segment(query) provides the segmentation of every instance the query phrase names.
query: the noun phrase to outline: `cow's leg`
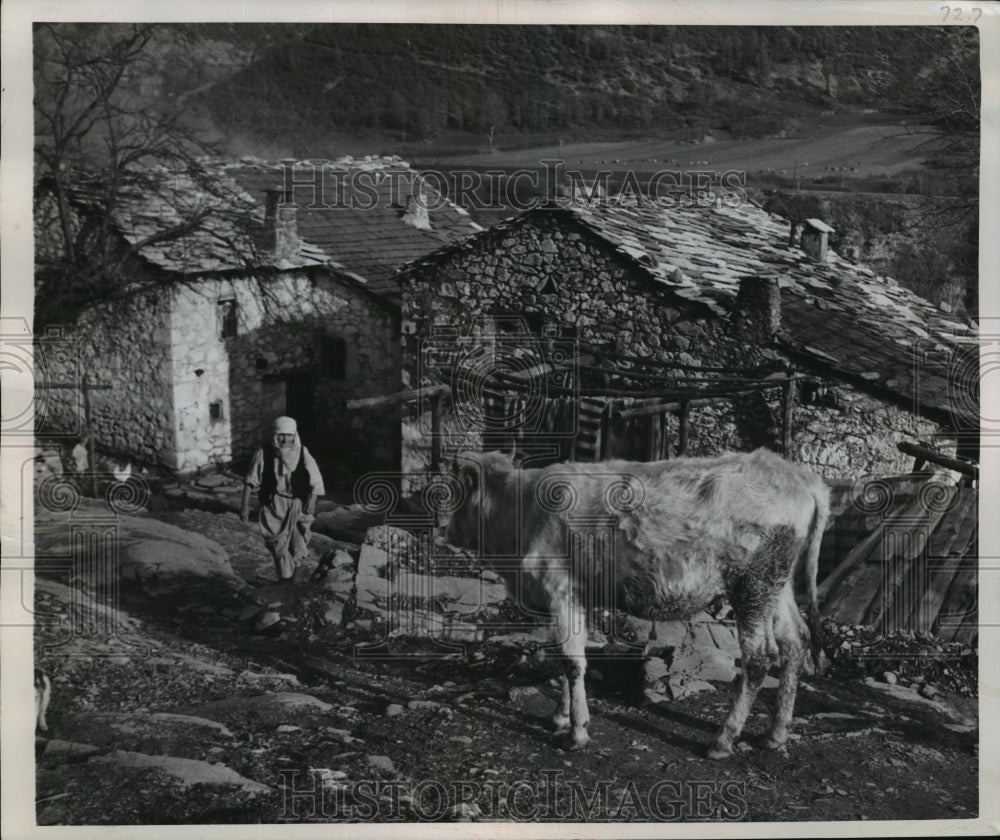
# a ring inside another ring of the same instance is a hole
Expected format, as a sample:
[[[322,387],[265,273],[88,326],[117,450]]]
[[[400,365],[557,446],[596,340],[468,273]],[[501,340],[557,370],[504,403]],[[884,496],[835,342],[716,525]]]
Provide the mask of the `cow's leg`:
[[[752,705],[763,683],[768,667],[767,635],[771,616],[765,612],[755,611],[752,615],[744,617],[738,616],[737,622],[742,661],[742,669],[737,696],[726,720],[709,749],[708,757],[714,759],[724,758],[731,754],[734,743],[742,730]]]
[[[766,743],[767,747],[775,749],[783,745],[787,738],[787,729],[792,718],[798,681],[805,655],[804,639],[808,631],[798,610],[791,588],[786,585],[776,606],[774,623],[776,640],[780,651],[782,667],[770,738]]]
[[[573,654],[567,656],[565,663],[565,676],[570,702],[570,727],[565,740],[565,746],[569,749],[577,749],[586,745],[589,740],[588,729],[590,718],[585,691],[584,677],[586,666],[584,651],[585,636],[580,645],[581,651],[579,655]]]
[[[561,681],[561,697],[559,705],[552,719],[553,726],[557,734],[564,734],[569,732],[571,719],[570,715],[571,709],[571,692],[569,679],[564,671]]]
[[[557,725],[568,705],[569,731],[565,737],[565,748],[574,749],[582,747],[589,741],[588,729],[590,717],[585,691],[584,677],[586,669],[586,656],[585,652],[587,636],[585,611],[573,599],[567,598],[558,611],[557,631],[564,669],[564,687],[562,699],[556,717]]]
[[[775,637],[776,634],[775,621],[765,623],[767,634],[767,653],[769,661],[769,665],[776,664],[779,660],[779,649]]]
[[[564,674],[561,700],[553,719],[557,731],[565,732],[563,745],[568,749],[577,749],[588,743],[589,712],[585,693],[584,676],[586,669],[587,613],[583,606],[578,602],[570,577],[564,569],[548,569],[542,577],[542,583],[551,613],[555,618],[556,641],[563,662]],[[525,566],[531,566],[532,556],[528,555],[524,561]]]
[[[565,681],[564,700],[568,697],[570,728],[565,740],[565,746],[569,749],[577,749],[585,746],[589,739],[587,730],[590,718],[585,689],[584,677],[586,669],[585,647],[586,643],[586,630],[573,632],[572,628],[568,639],[563,642],[563,648]],[[578,619],[584,620],[581,614]]]

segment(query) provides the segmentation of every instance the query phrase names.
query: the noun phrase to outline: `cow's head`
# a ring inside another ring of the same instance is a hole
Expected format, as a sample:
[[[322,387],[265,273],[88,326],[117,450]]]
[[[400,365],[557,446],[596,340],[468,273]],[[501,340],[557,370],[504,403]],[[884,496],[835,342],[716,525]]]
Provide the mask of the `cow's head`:
[[[496,500],[490,497],[490,477],[500,472],[505,473],[513,468],[513,461],[510,455],[498,452],[483,453],[462,453],[453,460],[450,471],[451,482],[457,495],[448,515],[441,518],[441,524],[445,529],[445,540],[452,545],[477,552],[482,552],[482,537],[484,518],[494,514]]]
[[[451,483],[455,497],[450,510],[440,514],[440,524],[444,527],[445,540],[452,545],[474,551],[480,551],[482,472],[481,455],[474,453],[462,453],[453,460],[450,470]]]

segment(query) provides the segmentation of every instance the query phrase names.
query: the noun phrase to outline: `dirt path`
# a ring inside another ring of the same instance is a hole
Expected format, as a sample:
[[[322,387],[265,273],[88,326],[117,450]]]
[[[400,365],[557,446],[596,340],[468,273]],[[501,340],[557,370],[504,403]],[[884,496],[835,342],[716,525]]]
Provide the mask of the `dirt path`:
[[[707,761],[703,750],[729,707],[731,685],[674,702],[642,706],[639,660],[594,660],[590,671],[591,745],[571,754],[556,746],[547,722],[555,704],[554,664],[517,645],[480,643],[451,651],[395,640],[392,659],[373,657],[360,628],[314,628],[286,622],[258,634],[238,619],[246,598],[238,591],[203,602],[194,590],[180,606],[124,590],[119,638],[76,640],[61,649],[85,656],[44,656],[54,684],[49,732],[36,740],[38,819],[41,824],[188,823],[435,820],[507,821],[844,820],[972,818],[978,810],[978,730],[949,707],[863,682],[809,677],[799,693],[793,739],[780,753],[760,747],[774,690],[765,690],[756,704],[738,753],[723,762]],[[267,559],[227,515],[188,513],[166,517],[223,543],[240,575],[267,569]],[[36,593],[38,610],[56,618],[38,628],[38,645],[65,637],[71,589],[43,579]]]

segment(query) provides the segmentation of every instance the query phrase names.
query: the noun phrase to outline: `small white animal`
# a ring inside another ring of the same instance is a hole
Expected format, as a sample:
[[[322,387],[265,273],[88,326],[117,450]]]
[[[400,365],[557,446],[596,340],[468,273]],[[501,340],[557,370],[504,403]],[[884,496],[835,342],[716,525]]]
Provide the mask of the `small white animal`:
[[[124,483],[128,481],[132,473],[131,463],[127,461],[122,465],[119,465],[117,461],[113,461],[110,466],[112,474],[113,474],[117,482]]]
[[[34,680],[36,715],[36,727],[43,732],[47,731],[46,713],[51,697],[51,682],[49,678],[41,669],[34,668]]]

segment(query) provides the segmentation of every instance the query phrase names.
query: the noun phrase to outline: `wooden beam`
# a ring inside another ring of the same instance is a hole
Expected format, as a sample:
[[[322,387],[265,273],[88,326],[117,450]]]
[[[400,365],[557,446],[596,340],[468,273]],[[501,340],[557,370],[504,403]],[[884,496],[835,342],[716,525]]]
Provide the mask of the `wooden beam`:
[[[760,380],[748,380],[742,387],[698,390],[686,389],[675,389],[659,391],[638,391],[634,389],[602,387],[588,387],[574,388],[558,386],[548,383],[546,387],[547,396],[594,397],[675,400],[688,399],[692,393],[703,394],[706,398],[716,396],[728,399],[745,394],[780,387],[787,377],[782,375]],[[491,373],[489,379],[492,386],[501,389],[524,392],[530,389],[530,383],[498,371]],[[629,409],[618,412],[617,417],[629,416]]]
[[[793,416],[796,390],[795,377],[794,375],[785,381],[783,392],[782,439],[782,454],[787,458],[791,456],[793,437]]]
[[[972,462],[958,459],[948,456],[931,448],[904,441],[897,444],[898,451],[912,456],[958,472],[973,479],[978,481],[979,473],[978,465]]]
[[[677,412],[685,405],[692,407],[700,407],[728,401],[731,397],[715,397],[684,400],[677,400],[669,402],[659,402],[645,405],[635,406],[625,409],[619,409],[614,412],[615,419],[624,419],[638,416],[662,414],[670,412]]]
[[[978,619],[977,599],[978,589],[978,563],[976,558],[968,558],[968,562],[963,565],[952,578],[947,594],[935,618],[936,636],[943,641],[958,641],[969,643],[977,631]]]
[[[441,428],[441,407],[442,393],[435,393],[430,397],[431,415],[431,472],[438,472],[440,468],[441,460],[442,439]]]
[[[860,542],[848,552],[844,559],[818,586],[818,600],[831,610],[831,616],[836,601],[842,600],[845,593],[835,594],[852,572],[864,564],[882,563],[881,552],[885,524],[898,520],[910,522],[919,520],[925,513],[925,507],[918,497],[906,506],[883,517],[881,522]],[[834,599],[825,604],[827,598]]]
[[[601,413],[599,433],[599,451],[598,460],[602,461],[608,459],[608,448],[610,429],[611,405],[610,401],[606,401]]]
[[[670,412],[676,411],[682,406],[680,401],[675,400],[668,402],[657,401],[640,405],[635,405],[625,408],[617,409],[614,413],[615,419],[622,419],[650,415],[660,415]]]
[[[738,396],[780,386],[787,380],[783,378],[774,380],[762,380],[737,389],[719,390],[689,391],[685,393],[674,392],[660,397],[668,402],[651,402],[641,405],[618,409],[614,413],[616,419],[660,413],[679,410],[685,402],[693,407],[706,406],[728,401]],[[616,396],[647,397],[653,401],[658,395],[630,392],[617,392]],[[706,395],[699,397],[689,397],[688,394],[700,393]],[[592,391],[587,391],[587,396],[595,393]]]
[[[613,359],[617,361],[636,364],[646,368],[675,369],[709,372],[731,373],[744,376],[758,371],[758,368],[735,367],[729,366],[713,366],[684,364],[673,361],[652,360],[648,357],[636,357],[614,352],[608,348],[580,342],[576,345],[580,351],[594,355],[597,361],[604,359]]]
[[[423,398],[432,398],[451,394],[450,386],[442,384],[441,385],[427,386],[421,388],[399,392],[392,394],[356,399],[347,401],[346,406],[347,410],[369,409],[380,408],[417,400]]]
[[[682,456],[686,455],[688,446],[690,425],[689,418],[692,401],[685,401],[680,405],[679,422],[678,455]]]
[[[88,467],[91,474],[91,492],[94,497],[98,497],[97,468],[95,458],[94,438],[95,434],[92,422],[92,413],[90,397],[90,389],[85,387],[82,391],[84,414],[84,422],[87,438]]]
[[[765,382],[782,382],[788,375],[780,372],[773,372],[764,377],[738,376],[719,376],[715,377],[700,375],[669,376],[662,372],[649,373],[651,372],[609,367],[603,367],[588,365],[581,365],[577,370],[603,374],[616,377],[659,382],[708,383],[723,386],[741,386],[748,383]],[[664,364],[664,368],[670,369],[670,365]],[[707,369],[696,369],[702,371]]]
[[[85,382],[79,383],[35,383],[33,387],[36,389],[71,389],[84,391],[103,390],[110,390],[115,386],[108,384],[93,384]]]
[[[969,541],[974,538],[978,516],[978,491],[968,487],[957,487],[958,497],[944,519],[932,533],[927,549],[929,572],[929,583],[908,619],[910,628],[915,617],[921,615],[929,616],[932,625],[936,622],[953,579],[960,570],[971,562],[974,568],[978,558],[969,554]]]
[[[658,460],[656,448],[658,443],[657,426],[657,421],[662,418],[662,414],[649,417],[647,422],[645,458],[647,462]]]
[[[923,504],[919,518],[883,523],[882,583],[879,589],[880,597],[872,600],[866,613],[862,618],[863,623],[880,626],[885,633],[902,629],[928,631],[931,627],[906,627],[905,622],[909,618],[916,594],[925,592],[928,585],[926,548],[931,536],[944,514],[944,509],[928,509]],[[952,494],[958,492],[956,488],[949,488]],[[907,596],[911,596],[910,604],[906,603]],[[912,584],[908,589],[906,583]]]

